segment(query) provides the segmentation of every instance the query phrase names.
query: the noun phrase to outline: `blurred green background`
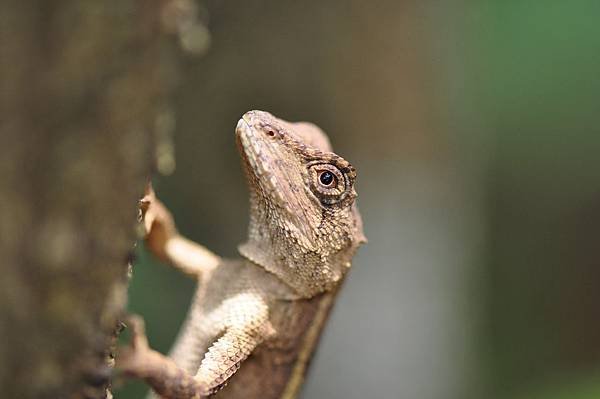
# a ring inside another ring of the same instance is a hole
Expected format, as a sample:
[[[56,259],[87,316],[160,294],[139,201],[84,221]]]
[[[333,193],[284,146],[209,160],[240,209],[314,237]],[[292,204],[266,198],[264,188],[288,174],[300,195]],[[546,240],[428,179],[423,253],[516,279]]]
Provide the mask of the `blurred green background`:
[[[236,256],[236,245],[244,239],[247,222],[247,192],[234,142],[233,128],[242,113],[251,109],[267,110],[285,119],[314,121],[328,132],[336,151],[357,166],[359,202],[369,243],[360,250],[308,376],[302,398],[503,398],[577,399],[600,398],[600,245],[600,1],[301,1],[208,1],[200,2],[211,37],[211,47],[204,56],[183,58],[180,86],[174,99],[176,172],[156,179],[157,193],[174,213],[180,232],[225,256]],[[194,288],[193,282],[155,261],[140,248],[130,291],[130,309],[145,316],[151,345],[167,352],[184,316]],[[141,398],[144,387],[131,383],[115,393],[117,398]]]

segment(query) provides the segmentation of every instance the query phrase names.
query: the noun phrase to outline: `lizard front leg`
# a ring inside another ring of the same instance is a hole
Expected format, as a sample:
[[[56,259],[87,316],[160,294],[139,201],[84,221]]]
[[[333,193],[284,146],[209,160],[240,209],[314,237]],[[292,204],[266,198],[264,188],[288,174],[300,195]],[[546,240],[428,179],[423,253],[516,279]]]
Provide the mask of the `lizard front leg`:
[[[207,321],[222,320],[222,334],[208,349],[195,376],[182,369],[171,359],[149,348],[142,327],[141,319],[135,317],[132,321],[132,346],[124,350],[117,360],[117,367],[127,375],[145,380],[163,399],[188,399],[205,397],[221,389],[240,367],[242,363],[262,341],[273,335],[274,331],[268,319],[268,306],[259,296],[247,293],[238,295],[225,301]]]
[[[144,198],[140,199],[140,210],[145,232],[145,241],[148,248],[155,256],[178,269],[186,274],[196,277],[204,275],[218,266],[221,262],[221,258],[206,248],[180,235],[177,231],[172,215],[156,196],[151,185],[148,184]]]
[[[200,380],[205,382],[212,394],[222,388],[239,368],[241,364],[262,341],[276,334],[268,318],[268,306],[260,296],[251,292],[239,294],[225,300],[208,318],[208,322],[213,319],[221,324],[223,333],[206,352],[196,376]]]

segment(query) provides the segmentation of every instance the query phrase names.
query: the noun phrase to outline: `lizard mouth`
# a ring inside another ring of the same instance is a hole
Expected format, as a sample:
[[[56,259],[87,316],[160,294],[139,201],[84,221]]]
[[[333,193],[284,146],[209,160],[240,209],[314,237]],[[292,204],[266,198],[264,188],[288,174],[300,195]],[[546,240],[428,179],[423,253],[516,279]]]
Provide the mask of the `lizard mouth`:
[[[246,120],[242,117],[238,122],[235,130],[236,136],[236,142],[240,155],[245,163],[245,167],[244,169],[248,172],[250,172],[252,168],[249,158],[249,138],[252,134],[252,129]]]
[[[264,121],[273,116],[265,112],[259,111],[249,111],[239,120],[236,127],[236,141],[242,158],[243,166],[251,191],[257,191],[263,193],[269,193],[268,197],[273,203],[283,209],[287,209],[290,201],[282,192],[290,192],[291,177],[284,164],[281,160],[287,149],[274,134],[275,128],[268,128]]]
[[[266,176],[270,176],[272,172],[271,168],[268,164],[267,159],[272,156],[269,144],[261,137],[260,132],[253,126],[253,122],[248,112],[238,122],[235,130],[236,134],[236,141],[244,166],[244,170],[251,186],[262,186],[271,183],[270,179],[265,179]],[[268,189],[275,189],[270,187]]]
[[[242,157],[246,163],[247,168],[253,175],[265,177],[273,174],[272,166],[268,163],[277,157],[272,144],[269,139],[269,137],[264,135],[260,128],[260,118],[257,117],[259,111],[250,111],[243,115],[236,125],[236,140]]]
[[[250,128],[250,126],[247,120],[245,119],[246,115],[245,115],[241,118],[240,118],[238,122],[236,127],[236,131],[237,135],[239,135],[245,130]]]

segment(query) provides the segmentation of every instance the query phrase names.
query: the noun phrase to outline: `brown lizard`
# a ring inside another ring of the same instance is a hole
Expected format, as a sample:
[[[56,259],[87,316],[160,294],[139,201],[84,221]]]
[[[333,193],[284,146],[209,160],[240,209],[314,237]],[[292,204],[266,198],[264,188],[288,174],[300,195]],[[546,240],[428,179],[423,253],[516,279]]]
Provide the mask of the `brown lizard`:
[[[250,188],[250,219],[248,241],[238,247],[243,259],[225,260],[178,234],[170,214],[151,192],[142,200],[148,247],[154,254],[198,279],[198,288],[186,320],[169,358],[149,348],[140,318],[131,318],[132,343],[121,351],[116,365],[128,375],[144,379],[161,397],[173,399],[198,398],[213,395],[225,398],[294,398],[298,392],[310,359],[340,284],[351,264],[351,260],[358,246],[365,241],[361,219],[355,204],[355,169],[345,160],[332,152],[327,136],[316,126],[308,123],[288,123],[262,111],[249,111],[237,123],[236,136]]]

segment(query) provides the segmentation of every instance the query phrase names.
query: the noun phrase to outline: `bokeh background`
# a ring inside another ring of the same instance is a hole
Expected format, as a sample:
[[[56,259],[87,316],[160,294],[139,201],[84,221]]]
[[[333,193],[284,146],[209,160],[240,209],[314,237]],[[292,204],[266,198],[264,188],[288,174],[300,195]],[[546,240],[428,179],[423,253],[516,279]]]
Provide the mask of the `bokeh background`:
[[[405,398],[416,399],[487,398],[600,399],[600,159],[600,2],[590,1],[307,1],[200,1],[212,45],[202,57],[185,56],[174,101],[176,170],[170,175],[155,178],[157,193],[174,213],[180,232],[225,256],[236,256],[236,245],[244,239],[247,223],[247,192],[234,142],[234,127],[241,114],[250,109],[267,110],[285,119],[314,121],[328,132],[336,151],[357,166],[359,202],[369,243],[360,250],[322,340],[303,391],[302,398]],[[151,345],[164,352],[170,348],[193,293],[194,282],[150,258],[141,244],[130,289],[130,309],[145,316]],[[133,382],[116,393],[117,398],[142,398],[144,387]]]

